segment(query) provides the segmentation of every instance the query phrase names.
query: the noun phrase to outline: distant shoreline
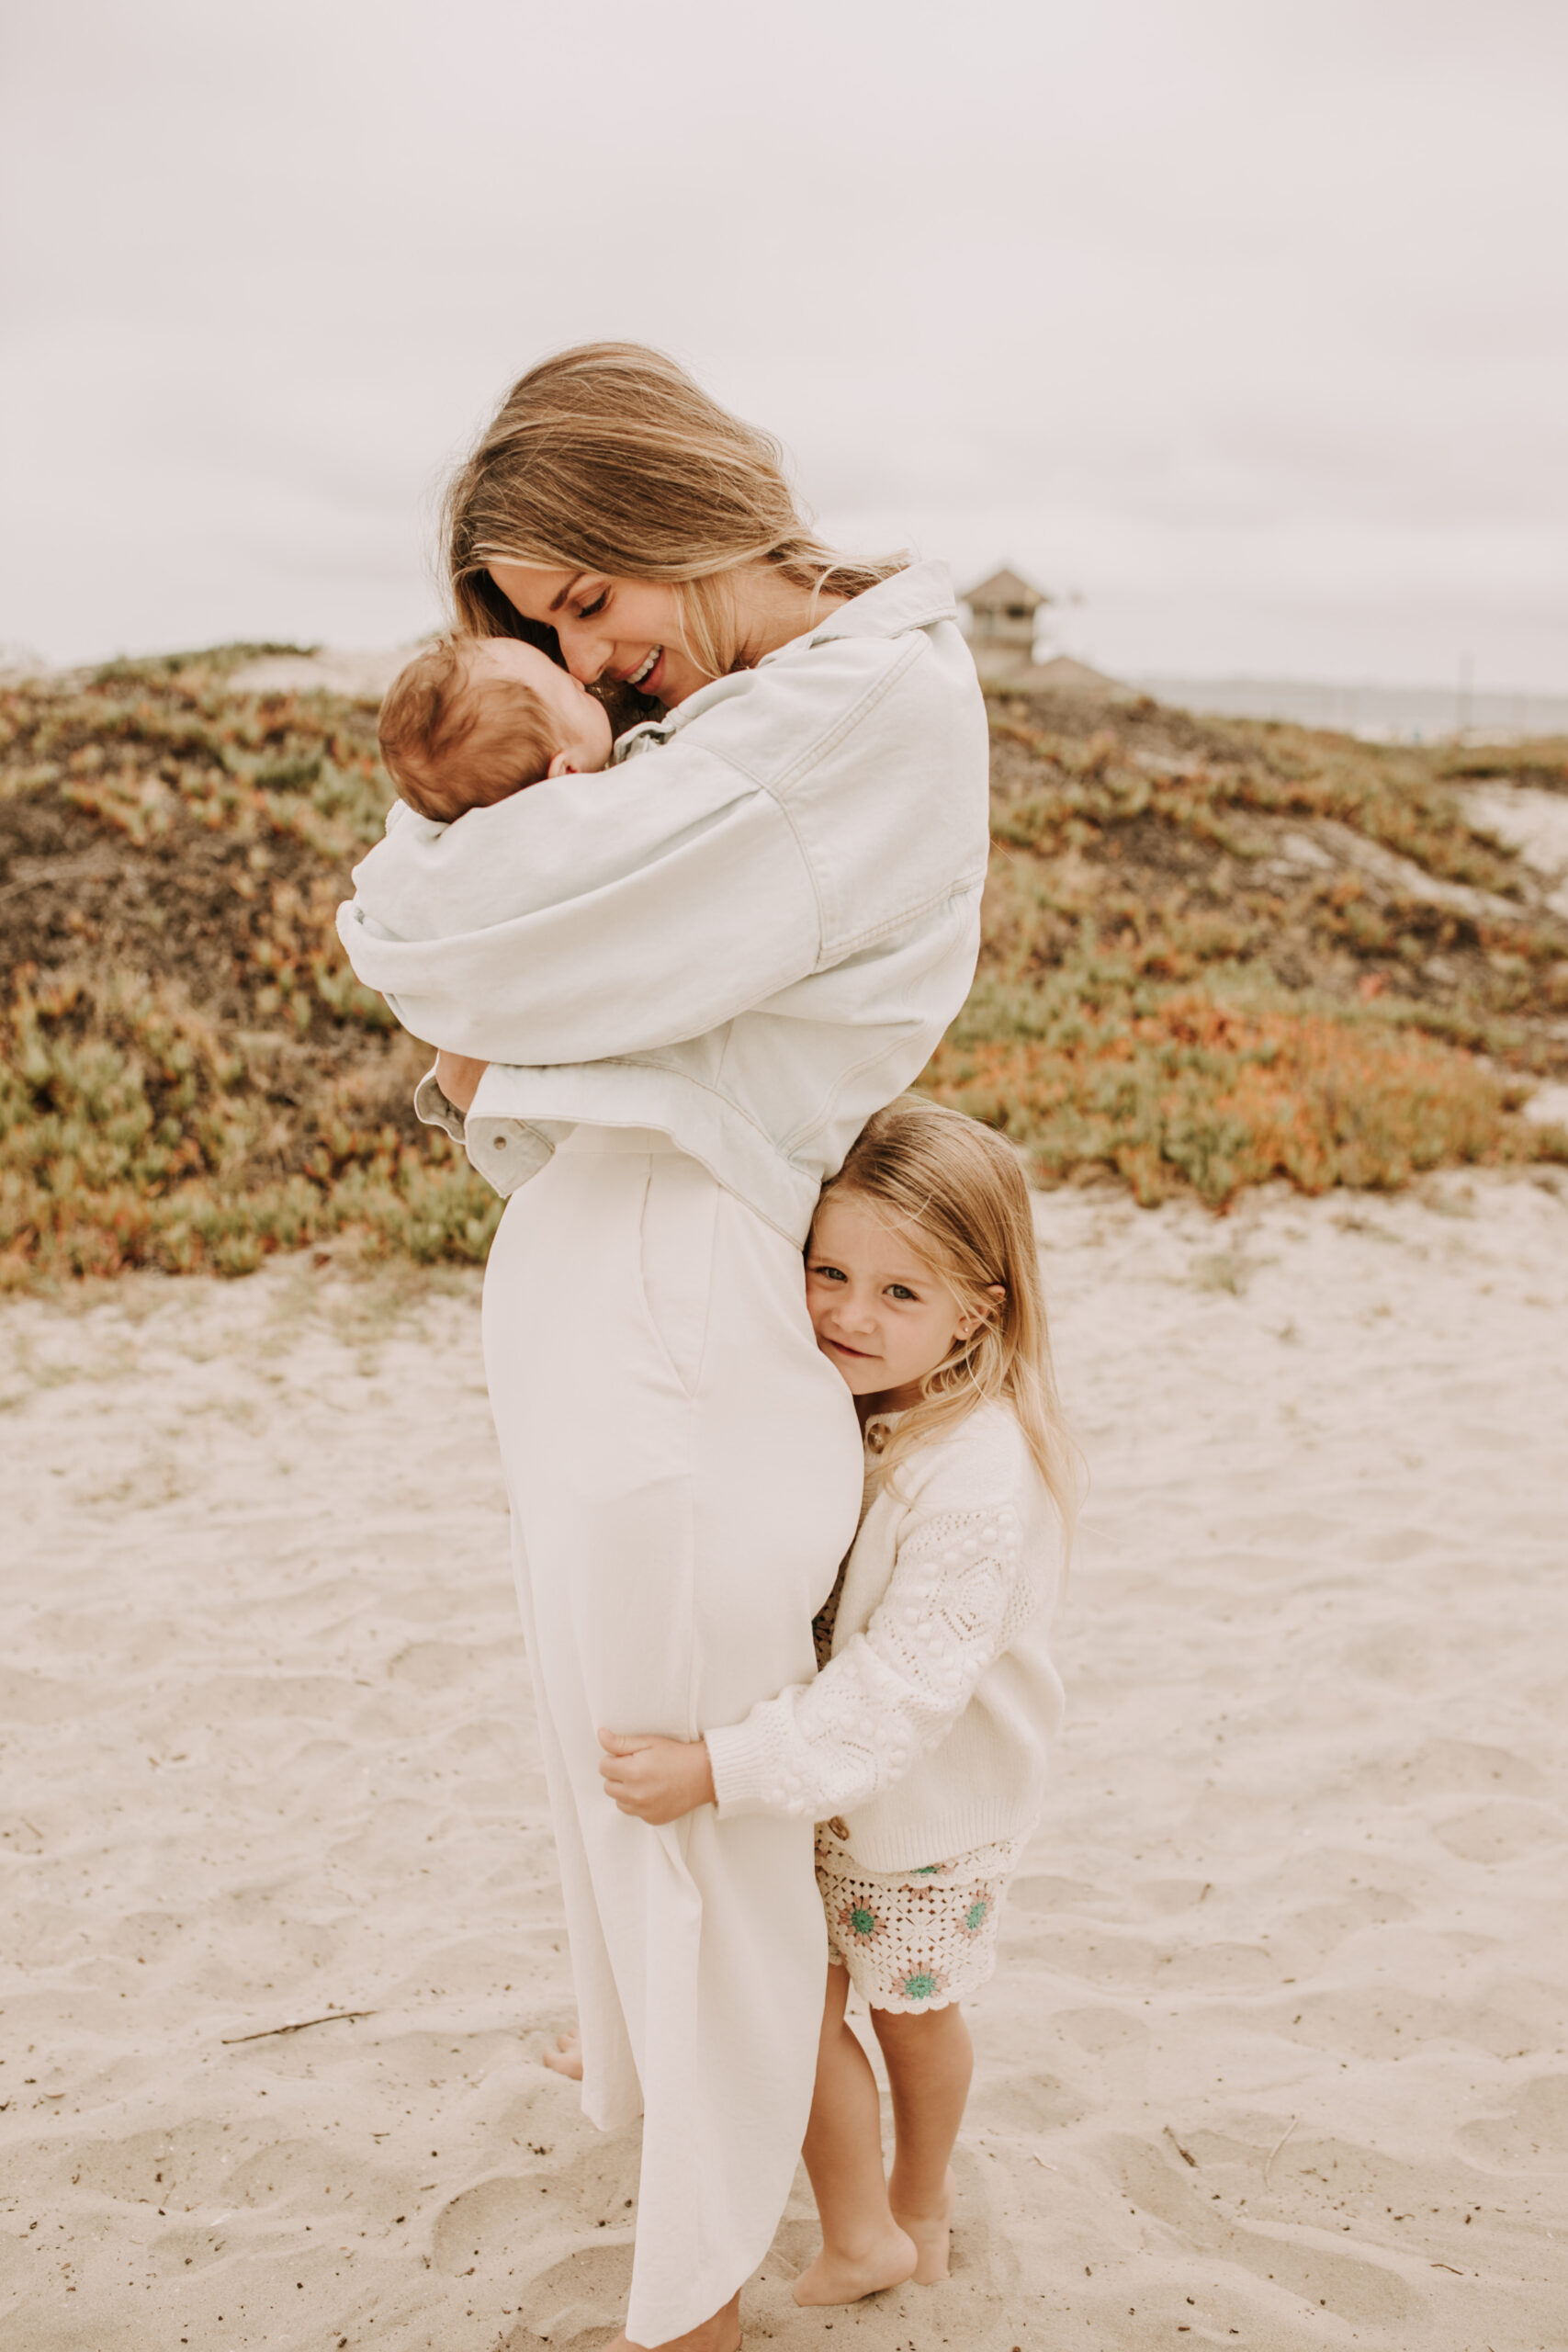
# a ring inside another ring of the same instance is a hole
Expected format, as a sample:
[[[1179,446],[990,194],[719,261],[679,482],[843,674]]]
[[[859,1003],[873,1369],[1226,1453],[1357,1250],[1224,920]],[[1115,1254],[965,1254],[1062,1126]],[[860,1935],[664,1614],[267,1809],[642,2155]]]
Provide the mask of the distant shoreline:
[[[1314,728],[1346,731],[1372,740],[1430,742],[1459,738],[1483,741],[1568,734],[1568,694],[1267,678],[1252,676],[1210,677],[1145,673],[1127,682],[1163,703],[1199,713],[1289,721]]]

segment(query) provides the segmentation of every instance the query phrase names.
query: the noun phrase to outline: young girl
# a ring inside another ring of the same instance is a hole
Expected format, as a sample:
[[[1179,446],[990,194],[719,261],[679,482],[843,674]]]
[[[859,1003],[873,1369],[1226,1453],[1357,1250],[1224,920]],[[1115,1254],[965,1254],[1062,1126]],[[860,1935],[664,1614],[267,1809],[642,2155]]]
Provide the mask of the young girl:
[[[828,1990],[816,2087],[804,2153],[822,2222],[823,2250],[793,2290],[799,2303],[842,2303],[899,2282],[945,2278],[953,2186],[948,2165],[971,2082],[972,2049],[961,2006],[993,1973],[1002,1898],[1036,1815],[1063,1696],[1046,1641],[1075,1502],[1074,1455],[1055,1400],[1028,1193],[1012,1150],[987,1128],[954,1111],[908,1094],[872,1118],[823,1193],[807,1249],[807,1305],[818,1345],[853,1392],[866,1445],[866,1489],[859,1533],[817,1627],[821,1673],[694,1743],[602,1733],[604,1781],[621,1811],[660,1825],[710,1803],[723,1818],[757,1812],[818,1820],[817,1871],[829,1932]],[[884,2180],[877,2091],[868,2059],[844,2017],[851,1984],[867,2001],[891,2086],[897,2144],[891,2177]]]

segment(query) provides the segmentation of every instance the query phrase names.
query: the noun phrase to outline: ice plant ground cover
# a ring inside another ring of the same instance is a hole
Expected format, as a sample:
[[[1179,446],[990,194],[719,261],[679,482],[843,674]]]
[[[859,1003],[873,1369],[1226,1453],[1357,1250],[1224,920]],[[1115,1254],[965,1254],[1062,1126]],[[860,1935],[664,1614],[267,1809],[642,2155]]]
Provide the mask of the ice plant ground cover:
[[[1476,749],[1382,747],[1288,726],[1191,718],[1150,703],[1009,694],[992,696],[994,848],[981,968],[969,1002],[922,1082],[1010,1133],[1044,1184],[1111,1174],[1148,1203],[1184,1190],[1222,1209],[1245,1187],[1280,1176],[1304,1189],[1397,1186],[1434,1166],[1568,1157],[1568,1134],[1519,1114],[1534,1082],[1568,1074],[1568,924],[1547,883],[1466,809],[1470,785],[1568,795],[1568,743]],[[347,970],[332,922],[352,863],[378,834],[390,790],[376,755],[374,705],[329,693],[242,693],[230,682],[255,649],[226,647],[0,689],[0,1286],[135,1267],[243,1273],[276,1250],[319,1245],[425,1261],[482,1260],[500,1204],[444,1138],[416,1127],[409,1100],[424,1056]]]

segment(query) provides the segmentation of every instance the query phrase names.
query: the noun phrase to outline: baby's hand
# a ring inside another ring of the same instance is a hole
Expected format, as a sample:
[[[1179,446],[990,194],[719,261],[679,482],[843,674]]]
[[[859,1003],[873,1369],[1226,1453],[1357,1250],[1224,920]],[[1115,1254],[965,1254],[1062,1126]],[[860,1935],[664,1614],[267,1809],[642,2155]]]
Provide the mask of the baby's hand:
[[[716,1802],[710,1758],[705,1741],[682,1742],[656,1736],[626,1736],[600,1730],[598,1737],[606,1753],[599,1767],[609,1793],[621,1812],[657,1826],[676,1821],[703,1804]]]

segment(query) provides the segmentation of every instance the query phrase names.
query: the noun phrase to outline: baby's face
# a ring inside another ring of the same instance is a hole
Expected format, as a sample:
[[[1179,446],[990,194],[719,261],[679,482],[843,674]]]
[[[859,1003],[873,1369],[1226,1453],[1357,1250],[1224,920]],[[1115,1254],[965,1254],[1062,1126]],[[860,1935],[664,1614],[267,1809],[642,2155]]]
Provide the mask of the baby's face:
[[[570,771],[594,773],[606,766],[613,743],[613,731],[607,712],[584,686],[536,648],[514,639],[491,638],[479,640],[468,656],[470,685],[481,695],[488,681],[508,678],[529,687],[544,703],[556,728],[560,753]]]

